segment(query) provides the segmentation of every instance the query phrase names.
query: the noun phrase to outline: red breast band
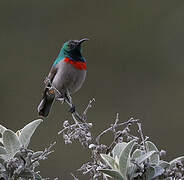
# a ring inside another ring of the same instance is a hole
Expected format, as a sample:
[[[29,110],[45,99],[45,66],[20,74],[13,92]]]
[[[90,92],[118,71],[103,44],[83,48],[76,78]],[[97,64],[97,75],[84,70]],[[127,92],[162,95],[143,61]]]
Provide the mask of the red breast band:
[[[76,61],[72,60],[67,57],[64,59],[64,62],[72,64],[75,68],[82,70],[86,70],[87,68],[86,63],[84,62]]]

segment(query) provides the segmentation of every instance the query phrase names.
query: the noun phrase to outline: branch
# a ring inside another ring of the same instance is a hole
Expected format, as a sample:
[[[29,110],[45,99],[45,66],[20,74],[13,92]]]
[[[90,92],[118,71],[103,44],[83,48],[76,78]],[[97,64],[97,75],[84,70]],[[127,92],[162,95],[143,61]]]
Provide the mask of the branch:
[[[100,138],[105,134],[110,131],[114,131],[114,129],[115,129],[122,126],[134,123],[137,123],[139,120],[138,119],[130,118],[128,121],[121,123],[118,124],[119,119],[119,115],[117,114],[115,123],[109,128],[100,133],[96,138],[96,143],[99,145]]]

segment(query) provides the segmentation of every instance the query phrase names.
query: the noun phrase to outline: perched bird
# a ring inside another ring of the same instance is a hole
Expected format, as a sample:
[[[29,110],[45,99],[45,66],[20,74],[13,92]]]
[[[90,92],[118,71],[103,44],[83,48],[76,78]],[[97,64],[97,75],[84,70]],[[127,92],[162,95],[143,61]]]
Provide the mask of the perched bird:
[[[55,88],[62,94],[61,98],[68,98],[67,96],[67,92],[71,93],[70,94],[74,93],[80,89],[85,79],[86,75],[86,61],[82,55],[81,52],[81,47],[82,43],[88,40],[90,40],[86,38],[79,40],[70,40],[64,43],[57,58],[56,58],[54,63],[52,66],[47,78],[50,82],[54,88]],[[40,116],[47,117],[50,111],[52,105],[54,101],[56,95],[54,89],[48,87],[50,86],[48,85],[47,84],[44,90],[43,97],[38,107],[38,112]]]

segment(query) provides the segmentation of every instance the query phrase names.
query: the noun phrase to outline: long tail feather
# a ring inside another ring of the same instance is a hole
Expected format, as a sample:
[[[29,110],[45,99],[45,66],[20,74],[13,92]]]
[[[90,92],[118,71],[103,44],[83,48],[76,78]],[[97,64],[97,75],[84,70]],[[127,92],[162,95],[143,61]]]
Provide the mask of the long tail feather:
[[[54,100],[54,98],[50,98],[46,96],[41,100],[41,101],[39,105],[38,106],[38,112],[40,116],[47,117],[49,113],[52,106],[52,104]]]

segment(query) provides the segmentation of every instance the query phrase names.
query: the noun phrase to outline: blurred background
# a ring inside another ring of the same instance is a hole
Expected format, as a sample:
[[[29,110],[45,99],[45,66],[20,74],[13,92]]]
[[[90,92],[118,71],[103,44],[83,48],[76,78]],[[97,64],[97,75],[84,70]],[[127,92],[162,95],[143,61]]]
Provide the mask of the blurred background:
[[[84,44],[83,52],[88,64],[87,79],[81,90],[73,97],[79,111],[82,112],[90,99],[94,97],[97,102],[88,114],[88,120],[94,124],[93,133],[96,135],[111,124],[114,120],[117,112],[120,112],[120,120],[125,121],[131,117],[140,118],[143,124],[144,134],[150,137],[152,141],[158,144],[158,148],[167,151],[167,161],[184,154],[183,134],[184,118],[184,49],[184,0],[164,0],[160,1],[150,0],[129,1],[121,0],[56,0],[52,1],[46,0],[29,1],[21,0],[0,0],[0,7],[0,80],[1,84],[0,93],[0,124],[14,130],[20,129],[29,122],[38,118],[37,107],[40,100],[43,87],[43,81],[49,70],[63,43],[67,40],[87,37],[92,40]],[[63,138],[56,133],[62,128],[62,122],[70,117],[67,106],[60,103],[55,103],[50,115],[39,128],[33,136],[30,147],[34,150],[40,150],[56,140],[55,153],[46,161],[41,163],[41,174],[45,177],[64,179],[72,179],[69,173],[79,168],[84,163],[89,160],[90,154],[78,144],[64,145]],[[81,179],[88,179],[82,176]],[[107,138],[103,140],[109,142]]]

